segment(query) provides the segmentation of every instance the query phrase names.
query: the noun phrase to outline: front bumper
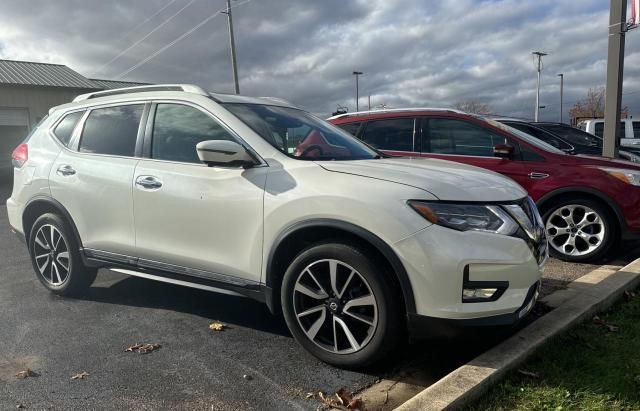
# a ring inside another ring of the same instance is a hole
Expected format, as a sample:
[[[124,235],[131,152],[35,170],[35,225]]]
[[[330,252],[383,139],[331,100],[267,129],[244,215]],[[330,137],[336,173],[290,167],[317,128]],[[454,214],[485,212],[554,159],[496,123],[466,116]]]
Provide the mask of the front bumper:
[[[449,338],[459,336],[472,331],[476,331],[480,329],[506,328],[515,326],[521,322],[532,310],[539,297],[541,282],[539,281],[532,285],[521,307],[513,313],[504,314],[480,318],[468,319],[450,319],[438,318],[409,313],[407,318],[409,335],[412,340],[416,340],[432,338]]]

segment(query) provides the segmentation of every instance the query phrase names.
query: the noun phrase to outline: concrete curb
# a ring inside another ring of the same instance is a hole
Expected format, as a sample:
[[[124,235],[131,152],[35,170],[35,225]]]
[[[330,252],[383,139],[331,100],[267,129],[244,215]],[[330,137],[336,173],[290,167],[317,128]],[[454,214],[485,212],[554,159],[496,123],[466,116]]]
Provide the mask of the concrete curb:
[[[640,286],[640,258],[618,271],[603,268],[595,270],[569,284],[566,300],[553,310],[498,345],[450,373],[397,408],[398,411],[422,410],[446,410],[459,409],[479,397],[495,382],[517,367],[541,346],[554,337],[576,324],[609,307],[626,291]]]

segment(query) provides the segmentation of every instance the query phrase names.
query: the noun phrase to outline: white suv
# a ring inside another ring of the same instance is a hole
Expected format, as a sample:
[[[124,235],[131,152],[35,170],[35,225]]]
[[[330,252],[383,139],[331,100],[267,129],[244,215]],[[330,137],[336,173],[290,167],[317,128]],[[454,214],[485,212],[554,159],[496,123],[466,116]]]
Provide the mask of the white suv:
[[[193,85],[164,85],[115,90],[79,96],[73,103],[53,108],[28,139],[14,151],[14,189],[7,206],[11,228],[26,240],[36,275],[49,291],[65,295],[81,292],[92,284],[98,267],[145,278],[264,301],[274,313],[281,310],[294,337],[312,354],[331,364],[346,367],[365,366],[385,356],[406,333],[413,339],[464,326],[514,324],[530,311],[537,298],[541,273],[547,254],[547,245],[538,210],[519,185],[493,172],[453,162],[431,159],[391,158],[372,149],[341,130],[281,100],[208,93]]]

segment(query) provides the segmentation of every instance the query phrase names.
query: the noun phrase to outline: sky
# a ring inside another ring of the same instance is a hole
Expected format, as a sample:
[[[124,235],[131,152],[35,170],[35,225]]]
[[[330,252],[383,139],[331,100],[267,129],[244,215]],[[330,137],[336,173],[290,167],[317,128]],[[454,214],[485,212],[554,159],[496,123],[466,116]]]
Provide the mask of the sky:
[[[355,112],[355,70],[365,73],[360,77],[360,109],[367,109],[370,95],[372,107],[449,107],[459,101],[474,100],[486,103],[495,114],[531,119],[535,104],[536,68],[531,51],[545,51],[541,81],[541,119],[558,122],[560,114],[559,72],[564,74],[564,120],[570,107],[591,88],[605,85],[609,0],[232,0],[241,95],[280,97],[319,115],[328,115],[341,105]],[[216,92],[233,92],[228,29],[224,0],[28,0],[0,0],[0,58],[65,64],[86,77],[161,83],[192,83]],[[627,32],[623,101],[632,115],[640,115],[640,29]]]

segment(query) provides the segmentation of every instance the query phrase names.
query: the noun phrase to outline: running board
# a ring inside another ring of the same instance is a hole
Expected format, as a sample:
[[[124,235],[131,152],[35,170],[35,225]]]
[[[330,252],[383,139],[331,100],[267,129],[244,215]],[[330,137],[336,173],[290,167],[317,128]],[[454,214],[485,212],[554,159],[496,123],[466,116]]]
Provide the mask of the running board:
[[[105,267],[109,270],[132,276],[178,285],[224,294],[234,296],[247,297],[247,295],[237,292],[225,289],[202,284],[195,283],[167,277],[127,269],[114,267]]]

